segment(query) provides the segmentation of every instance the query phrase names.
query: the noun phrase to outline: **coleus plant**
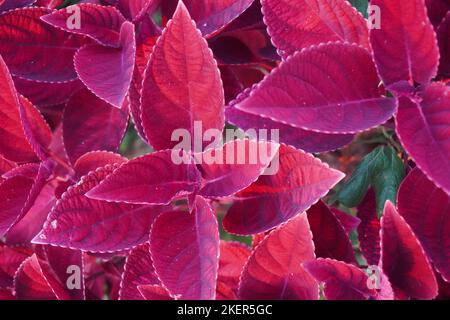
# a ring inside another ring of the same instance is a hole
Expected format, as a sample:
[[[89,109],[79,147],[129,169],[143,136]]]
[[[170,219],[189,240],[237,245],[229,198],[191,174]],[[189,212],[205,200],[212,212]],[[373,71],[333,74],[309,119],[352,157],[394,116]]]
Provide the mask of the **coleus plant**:
[[[150,300],[199,299],[449,299],[450,273],[450,123],[449,50],[450,1],[444,0],[380,0],[362,1],[328,0],[133,0],[85,1],[40,0],[22,1],[0,0],[0,299],[145,299]],[[196,137],[197,123],[201,123],[200,133],[234,127],[245,131],[245,136],[208,149],[203,140],[199,149],[177,151],[180,163],[173,160],[174,132],[181,129]],[[251,163],[249,154],[237,162],[239,146],[249,150],[270,150],[269,155]],[[125,146],[133,136],[150,146],[136,158]],[[260,139],[251,129],[278,129],[279,138]],[[200,161],[206,156],[232,158],[230,163]],[[378,27],[363,18],[369,7],[369,20],[380,19]]]

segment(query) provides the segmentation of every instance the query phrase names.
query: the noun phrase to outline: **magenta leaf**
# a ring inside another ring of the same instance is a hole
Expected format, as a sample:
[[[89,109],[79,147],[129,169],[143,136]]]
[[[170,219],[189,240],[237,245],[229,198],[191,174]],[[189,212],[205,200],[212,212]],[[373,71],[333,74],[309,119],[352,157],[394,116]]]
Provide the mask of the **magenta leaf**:
[[[329,134],[310,131],[299,128],[258,115],[245,112],[235,108],[235,104],[239,103],[248,97],[252,89],[246,89],[233,101],[229,105],[225,110],[225,116],[227,121],[237,126],[251,135],[252,133],[251,129],[264,129],[269,130],[278,129],[280,142],[290,145],[308,152],[322,152],[331,151],[341,147],[351,142],[354,136],[351,134]]]
[[[135,40],[134,25],[129,22],[124,22],[121,27],[120,32],[120,48],[113,48],[90,44],[85,46],[78,50],[74,58],[74,62],[75,68],[80,79],[93,93],[113,106],[120,109],[123,105],[131,83],[135,61],[135,53],[136,47]]]
[[[100,150],[115,152],[117,151],[124,135],[128,124],[128,113],[124,110],[114,108],[102,100],[98,98],[87,89],[83,89],[72,96],[65,107],[63,115],[63,132],[64,146],[71,163],[75,163],[79,157],[88,152]]]
[[[428,256],[442,276],[446,281],[450,281],[450,253],[448,249],[450,245],[450,196],[442,190],[437,187],[416,167],[407,177],[402,184],[399,190],[398,199],[398,208],[399,212],[410,226],[421,243]]]
[[[308,262],[304,265],[305,269],[314,276],[317,281],[325,283],[324,288],[324,295],[329,300],[366,300],[377,295],[376,289],[369,288],[368,283],[369,283],[367,274],[356,266],[344,262],[331,259],[325,259],[319,258],[319,259]]]
[[[35,0],[4,0],[0,1],[0,13],[4,12],[18,8],[20,8],[32,5],[33,4],[37,1]]]
[[[273,42],[278,49],[282,57],[286,58],[295,52],[309,46],[331,41],[339,41],[358,44],[369,49],[369,44],[367,23],[359,12],[346,1],[340,0],[262,0],[262,5],[265,21],[268,27],[268,31],[272,38]]]
[[[424,89],[420,103],[405,97],[399,98],[399,110],[396,116],[396,130],[402,144],[408,153],[414,160],[418,166],[431,180],[448,193],[450,193],[450,141],[448,138],[448,128],[450,121],[450,88],[442,83],[434,83]]]
[[[382,267],[382,271],[386,274],[391,283],[397,298],[409,297],[417,299],[433,299],[438,294],[438,290],[435,275],[422,247],[411,229],[402,217],[398,213],[396,209],[390,201],[387,201],[381,222],[381,258],[380,263]]]
[[[336,184],[343,178],[344,174],[329,167],[313,156],[289,146],[281,145],[279,151],[279,168],[275,175],[262,175],[258,180],[248,187],[235,195],[233,204],[223,221],[224,228],[229,232],[239,234],[254,234],[266,231],[286,221],[307,209],[322,197]]]
[[[358,229],[356,228],[360,225],[361,221],[359,218],[340,210],[335,208],[330,208],[340,223],[348,234],[352,231]]]
[[[196,168],[193,160],[191,156],[185,153],[182,156],[183,162],[179,164],[175,164],[172,160],[173,153],[177,151],[165,150],[146,155],[129,161],[116,170],[95,188],[86,195],[93,199],[141,204],[167,204],[177,196],[192,193],[198,189],[200,182],[200,174]]]
[[[278,152],[279,146],[278,144],[271,142],[251,140],[245,139],[241,140],[237,139],[227,143],[223,147],[207,150],[201,154],[197,154],[194,156],[199,164],[199,170],[201,171],[204,181],[200,190],[199,194],[205,197],[224,197],[232,195],[253,183],[264,172]]]
[[[76,79],[77,75],[73,66],[73,57],[75,53],[85,42],[83,38],[76,35],[71,35],[63,31],[50,26],[40,19],[40,17],[51,12],[51,9],[35,8],[24,8],[6,12],[0,16],[0,23],[3,27],[0,31],[0,53],[10,69],[12,75],[31,80],[47,82],[62,82]]]
[[[130,251],[129,255],[127,257],[123,272],[120,286],[119,299],[124,300],[143,300],[143,298],[138,287],[145,285],[159,285],[160,282],[155,273],[152,262],[148,243],[144,243]]]
[[[270,299],[283,300],[316,300],[319,296],[319,288],[316,282],[302,266],[302,264],[315,259],[313,241],[306,214],[301,214],[271,232],[254,250],[245,266],[241,277],[239,291],[239,297],[245,300],[249,299],[266,300]]]
[[[66,191],[50,213],[42,231],[33,239],[34,243],[46,244],[95,252],[111,252],[125,250],[141,244],[147,240],[150,227],[153,221],[163,209],[160,207],[140,205],[135,205],[94,200],[86,197],[85,193],[97,185],[119,165],[113,166],[108,165],[104,168],[100,168],[81,178],[80,182]]]
[[[316,256],[326,258],[330,258],[349,263],[353,263],[356,264],[355,254],[354,254],[352,245],[346,231],[330,208],[322,201],[320,201],[307,210],[307,215],[313,237]]]
[[[439,45],[440,49],[440,61],[438,73],[446,78],[450,78],[450,45],[448,40],[450,36],[450,9],[443,21],[439,25],[436,31]],[[450,2],[449,5],[450,8]]]
[[[412,85],[414,81],[421,84],[426,84],[436,75],[439,58],[439,52],[435,33],[426,12],[424,0],[415,0],[399,2],[395,0],[372,0],[370,4],[378,6],[381,13],[381,19],[380,28],[371,28],[370,35],[370,39],[378,71],[385,85],[389,86],[401,81],[407,81]]]
[[[145,300],[174,300],[170,295],[170,294],[167,289],[161,286],[157,285],[139,285],[138,289],[140,293]]]
[[[78,158],[73,167],[78,178],[79,178],[100,167],[103,167],[109,164],[113,165],[114,164],[120,164],[126,162],[127,160],[126,158],[118,154],[112,152],[102,151],[93,151],[86,153]]]
[[[370,53],[362,47],[344,43],[327,43],[305,49],[294,54],[263,80],[250,94],[248,98],[236,104],[236,108],[242,111],[268,118],[304,129],[318,132],[347,134],[366,130],[384,123],[392,116],[396,109],[396,100],[382,96],[378,85],[379,81]]]
[[[171,139],[176,130],[186,130],[191,136],[188,142],[194,147],[194,132],[195,122],[201,122],[200,134],[209,129],[217,129],[222,131],[224,124],[224,94],[219,70],[207,43],[202,37],[200,31],[196,29],[187,10],[182,1],[180,1],[173,18],[168,24],[162,35],[158,40],[150,59],[143,81],[141,113],[142,123],[147,139],[154,148],[158,150],[171,148],[179,144]],[[175,135],[176,140],[181,138]]]
[[[117,0],[117,6],[118,8],[128,20],[132,20],[135,23],[143,19],[147,13],[153,13],[153,12],[159,4],[160,0]]]
[[[250,248],[242,243],[227,241],[220,241],[220,251],[219,266],[217,284],[217,292],[216,299],[231,300],[237,299],[239,280],[244,267],[251,253]]]
[[[87,3],[81,4],[73,5],[41,17],[42,20],[55,27],[69,32],[88,36],[103,45],[117,47],[120,45],[120,31],[122,24],[126,21],[122,14],[114,7]],[[77,21],[73,18],[79,19],[79,26]],[[79,16],[74,16],[76,14]]]
[[[30,256],[28,251],[21,248],[12,248],[5,246],[0,246],[0,288],[9,288],[13,286],[13,281],[16,271],[24,260]]]
[[[150,250],[155,270],[164,287],[168,289],[172,295],[180,299],[194,299],[205,300],[214,299],[216,295],[216,282],[218,274],[219,260],[219,233],[217,220],[211,207],[204,199],[198,196],[195,201],[194,211],[190,213],[178,211],[162,213],[154,222],[150,236]]]
[[[378,265],[380,258],[380,221],[376,210],[375,193],[371,188],[361,203],[358,207],[358,217],[362,221],[358,227],[358,237],[360,244],[360,248],[363,255],[369,265]]]

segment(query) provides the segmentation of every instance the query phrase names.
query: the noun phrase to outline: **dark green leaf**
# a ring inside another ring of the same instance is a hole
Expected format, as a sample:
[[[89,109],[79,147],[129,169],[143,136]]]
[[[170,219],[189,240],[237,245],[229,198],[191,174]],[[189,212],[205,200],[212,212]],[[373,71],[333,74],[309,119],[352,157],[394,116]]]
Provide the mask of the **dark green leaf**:
[[[368,2],[368,0],[349,0],[350,3],[362,13],[365,18],[367,18]]]

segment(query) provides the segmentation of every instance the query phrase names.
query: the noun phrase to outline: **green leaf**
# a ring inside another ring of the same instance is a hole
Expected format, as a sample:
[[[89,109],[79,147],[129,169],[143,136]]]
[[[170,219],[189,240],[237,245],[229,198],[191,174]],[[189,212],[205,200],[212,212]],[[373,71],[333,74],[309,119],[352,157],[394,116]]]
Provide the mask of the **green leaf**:
[[[383,146],[375,149],[362,160],[349,180],[348,179],[339,191],[337,198],[341,203],[348,207],[356,207],[361,203],[370,186],[375,190],[377,206],[377,211],[380,215],[387,199],[396,204],[396,197],[399,186],[405,175],[405,169],[402,161],[397,155],[393,148]]]
[[[349,1],[356,9],[362,13],[365,18],[367,18],[368,14],[367,15],[368,9],[368,0],[349,0]]]

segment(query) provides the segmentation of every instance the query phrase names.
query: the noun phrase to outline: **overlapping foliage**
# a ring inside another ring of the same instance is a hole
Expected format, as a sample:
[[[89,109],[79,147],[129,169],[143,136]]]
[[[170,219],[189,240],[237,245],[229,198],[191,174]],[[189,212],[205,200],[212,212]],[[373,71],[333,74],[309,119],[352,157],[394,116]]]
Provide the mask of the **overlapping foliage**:
[[[364,299],[448,299],[450,272],[450,119],[449,50],[450,2],[446,0],[382,0],[360,1],[332,0],[108,0],[70,1],[54,0],[2,1],[0,10],[0,299]],[[203,130],[235,127],[248,133],[212,150],[182,151],[180,165],[172,160],[172,132],[181,128],[196,136],[195,122],[201,122]],[[272,156],[254,163],[210,163],[198,161],[207,153],[223,156],[242,145],[248,148],[270,148]],[[248,129],[279,129],[279,139],[258,140]],[[381,10],[380,28],[366,23],[368,4]],[[126,146],[133,135],[148,147],[136,158]],[[267,174],[276,158],[280,166],[275,173]],[[68,23],[78,11],[79,27]]]

